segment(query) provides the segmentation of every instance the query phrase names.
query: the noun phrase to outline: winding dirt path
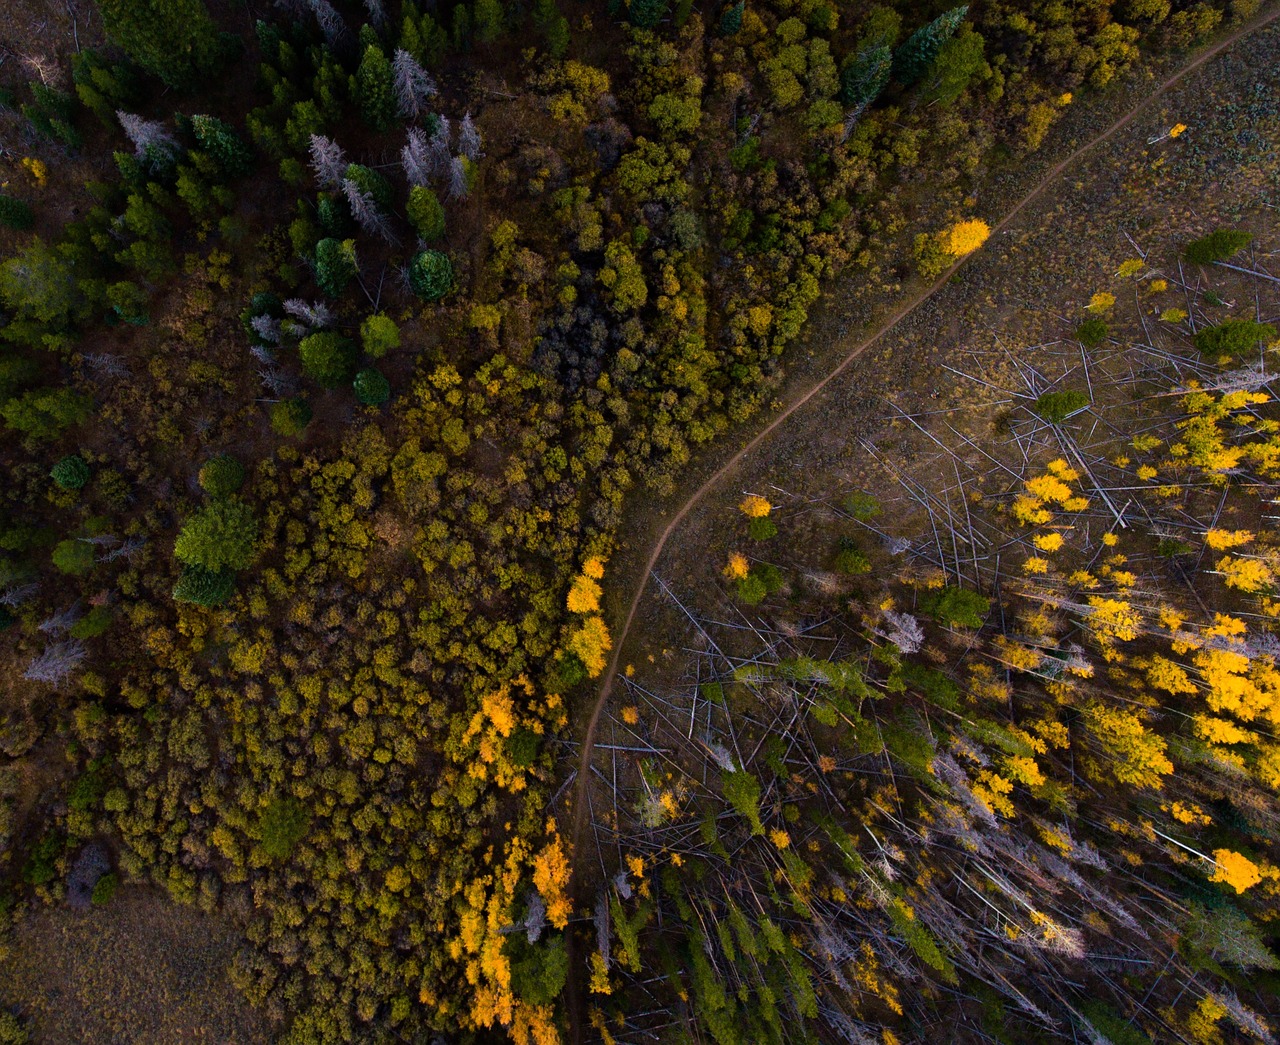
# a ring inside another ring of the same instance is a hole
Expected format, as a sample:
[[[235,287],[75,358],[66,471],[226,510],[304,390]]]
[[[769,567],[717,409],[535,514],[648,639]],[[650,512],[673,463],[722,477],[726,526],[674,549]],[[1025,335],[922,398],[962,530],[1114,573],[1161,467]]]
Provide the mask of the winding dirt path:
[[[750,453],[864,354],[881,336],[889,332],[949,282],[952,276],[979,250],[958,260],[931,284],[922,288],[882,320],[875,332],[851,347],[831,371],[813,383],[689,495],[659,534],[639,578],[623,625],[614,635],[613,652],[599,685],[598,692],[581,746],[574,797],[574,818],[571,839],[575,888],[581,884],[578,869],[583,856],[582,840],[587,821],[590,768],[598,724],[619,669],[622,653],[653,570],[672,535],[695,506]],[[1151,104],[1193,72],[1242,39],[1280,19],[1280,7],[1259,16],[1205,50],[1165,79],[1116,121],[1078,147],[1048,171],[991,229],[991,239],[1010,225],[1026,207],[1042,195],[1063,174],[1141,115]],[[574,1020],[573,1039],[580,1044],[583,1030],[580,1020]]]

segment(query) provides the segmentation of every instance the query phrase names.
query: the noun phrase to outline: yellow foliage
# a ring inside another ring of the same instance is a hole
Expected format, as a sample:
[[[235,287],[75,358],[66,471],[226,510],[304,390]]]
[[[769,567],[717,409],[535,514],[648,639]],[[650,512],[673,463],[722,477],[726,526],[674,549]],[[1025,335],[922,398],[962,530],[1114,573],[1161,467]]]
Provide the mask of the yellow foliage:
[[[1041,575],[1047,573],[1049,568],[1048,561],[1040,557],[1030,557],[1024,562],[1023,567],[1024,572],[1031,575]]]
[[[607,966],[602,955],[597,951],[592,953],[590,961],[591,973],[589,988],[590,993],[610,995],[613,990],[609,980]]]
[[[1172,661],[1159,655],[1152,657],[1147,669],[1147,681],[1154,687],[1173,694],[1188,694],[1196,692],[1196,688],[1183,668]]]
[[[1217,866],[1211,881],[1224,883],[1232,886],[1239,895],[1262,880],[1262,872],[1258,866],[1242,854],[1226,849],[1216,849],[1213,855]]]
[[[47,166],[42,160],[30,157],[24,157],[20,163],[28,173],[39,188],[43,188],[47,180]]]
[[[1092,295],[1089,305],[1087,306],[1087,310],[1095,314],[1102,314],[1108,312],[1114,305],[1116,300],[1115,295],[1108,292],[1099,292]]]
[[[972,219],[954,224],[941,235],[940,242],[944,252],[957,258],[966,255],[980,248],[987,240],[991,231],[989,225],[982,219]]]
[[[564,928],[572,911],[572,904],[565,891],[570,881],[570,867],[561,838],[554,830],[554,820],[548,826],[552,839],[538,854],[533,864],[533,882],[546,906],[548,921],[559,930]]]
[[[1128,278],[1133,276],[1140,272],[1144,266],[1142,259],[1136,258],[1134,259],[1129,259],[1122,263],[1117,271],[1117,276],[1121,278]]]
[[[769,837],[772,843],[780,850],[788,848],[790,844],[790,836],[786,831],[779,829],[775,829],[769,832]]]
[[[1064,539],[1061,533],[1054,532],[1052,533],[1040,535],[1034,538],[1032,543],[1040,550],[1046,552],[1054,552],[1060,550],[1064,544]]]
[[[580,658],[590,677],[595,678],[601,674],[606,664],[606,654],[612,647],[612,641],[603,618],[597,615],[587,617],[579,628],[569,635],[568,649]]]
[[[746,577],[749,572],[749,563],[745,556],[738,552],[730,553],[728,561],[722,572],[725,577],[730,580],[738,580]]]
[[[1137,637],[1141,624],[1141,615],[1127,602],[1101,596],[1089,596],[1088,601],[1092,611],[1088,621],[1101,641],[1129,641]]]
[[[639,711],[637,707],[633,705],[628,705],[622,709],[621,714],[624,723],[628,725],[638,725],[640,718]]]
[[[567,608],[570,612],[583,614],[596,612],[599,608],[599,600],[603,590],[596,581],[585,575],[579,575],[573,582],[568,593],[566,602]]]
[[[769,516],[773,506],[767,499],[757,495],[747,495],[739,505],[740,511],[750,518],[759,518]]]
[[[1186,124],[1181,123],[1177,123],[1168,132],[1170,138],[1176,138],[1183,134],[1188,129]]]
[[[1216,564],[1216,568],[1223,576],[1225,585],[1251,593],[1256,593],[1272,585],[1275,580],[1274,574],[1267,564],[1257,559],[1243,559],[1224,555]]]
[[[594,556],[585,560],[582,567],[582,573],[587,577],[597,581],[603,578],[604,572],[604,561],[599,557]]]

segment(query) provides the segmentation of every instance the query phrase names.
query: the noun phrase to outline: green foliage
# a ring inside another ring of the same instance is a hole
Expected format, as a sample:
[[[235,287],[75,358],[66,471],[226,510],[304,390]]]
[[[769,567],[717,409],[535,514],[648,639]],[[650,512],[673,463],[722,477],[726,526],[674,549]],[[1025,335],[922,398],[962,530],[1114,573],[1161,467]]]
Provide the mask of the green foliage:
[[[1220,229],[1188,244],[1185,249],[1184,256],[1190,262],[1196,264],[1210,264],[1230,258],[1250,244],[1253,238],[1252,234],[1242,230],[1230,229]]]
[[[410,286],[414,293],[421,298],[430,302],[438,301],[449,291],[453,281],[453,268],[447,255],[435,250],[426,250],[418,253],[410,261],[407,272]]]
[[[69,252],[36,239],[0,264],[0,301],[13,320],[0,335],[8,339],[42,344],[45,332],[63,332],[88,314],[87,301]]]
[[[286,438],[300,435],[311,421],[313,414],[312,409],[304,397],[298,396],[272,404],[270,415],[270,421],[273,431]]]
[[[325,295],[336,298],[341,295],[351,280],[358,272],[355,241],[351,239],[340,241],[333,238],[319,240],[315,249],[315,276],[317,285]]]
[[[880,45],[850,56],[841,67],[839,100],[844,105],[855,109],[864,107],[872,103],[887,86],[892,73],[893,57],[891,47]]]
[[[263,808],[259,818],[258,827],[261,848],[271,860],[285,861],[310,830],[311,815],[306,806],[293,797],[277,797]]]
[[[106,299],[116,317],[125,322],[139,326],[146,325],[150,319],[148,308],[149,299],[145,290],[133,281],[118,281],[109,285],[106,290]]]
[[[746,770],[723,771],[721,779],[723,792],[726,799],[735,810],[748,821],[753,835],[764,835],[764,829],[760,816],[759,806],[761,787],[756,777]]]
[[[109,61],[97,52],[86,48],[72,56],[72,78],[78,98],[105,126],[113,127],[117,124],[116,112],[120,110],[131,111],[137,92],[137,82],[132,70],[126,63]]]
[[[537,943],[529,943],[525,934],[517,932],[507,936],[502,948],[510,961],[512,989],[515,995],[531,1005],[541,1006],[553,1004],[560,995],[567,979],[568,959],[563,937],[558,934]]]
[[[498,39],[504,30],[504,12],[501,0],[474,0],[473,9],[472,26],[476,40],[481,43],[491,43]]]
[[[92,904],[96,906],[104,906],[111,902],[121,883],[119,875],[113,872],[109,872],[98,879],[92,890],[90,898]]]
[[[223,453],[210,459],[200,469],[198,479],[202,489],[212,497],[217,498],[227,497],[237,492],[242,486],[245,478],[245,470],[239,461],[231,455]]]
[[[1076,412],[1090,405],[1090,399],[1084,391],[1076,389],[1065,389],[1057,391],[1045,393],[1038,397],[1032,408],[1035,413],[1044,420],[1052,424],[1060,424]]]
[[[780,589],[783,583],[782,574],[776,566],[766,563],[758,563],[752,566],[746,577],[737,580],[736,589],[738,600],[747,605],[757,605],[766,597]]]
[[[30,1036],[25,1026],[13,1013],[5,1010],[0,1010],[0,1045],[27,1045],[30,1041]]]
[[[366,368],[357,373],[353,383],[356,398],[361,404],[369,406],[377,406],[387,402],[390,397],[390,385],[385,376],[375,368]]]
[[[185,566],[171,594],[176,601],[191,603],[209,608],[220,605],[230,599],[235,590],[235,580],[234,569],[225,569],[210,571],[198,566]]]
[[[839,548],[834,564],[836,572],[846,575],[863,575],[871,572],[871,565],[869,559],[858,547],[855,541],[847,537],[840,540]]]
[[[191,117],[192,130],[200,146],[211,158],[223,175],[227,177],[238,177],[248,173],[252,166],[253,155],[249,147],[229,125],[218,119],[207,115],[195,115]]]
[[[55,567],[62,573],[75,576],[83,575],[92,570],[95,564],[95,550],[93,545],[84,540],[74,538],[61,541],[53,548],[52,560]]]
[[[31,849],[23,869],[23,880],[33,885],[43,885],[53,880],[57,873],[56,861],[66,847],[64,837],[50,830],[42,836]]]
[[[777,535],[778,529],[776,522],[768,517],[757,517],[750,520],[748,527],[748,533],[751,539],[758,541],[769,540]]]
[[[1089,348],[1095,347],[1103,342],[1109,335],[1109,328],[1106,320],[1098,316],[1091,316],[1078,325],[1075,332],[1076,338],[1084,345]]]
[[[34,223],[34,215],[29,205],[23,201],[11,196],[0,194],[0,225],[16,230],[23,231],[30,229]]]
[[[113,618],[112,610],[106,606],[95,606],[82,618],[73,624],[69,630],[69,634],[72,638],[81,639],[88,639],[97,637],[102,634],[108,629]]]
[[[214,71],[218,56],[218,39],[216,29],[202,0],[97,0],[107,34],[140,66],[173,88],[193,87],[197,78]]]
[[[669,0],[631,0],[628,6],[628,17],[633,26],[643,29],[651,29],[656,27],[667,11]]]
[[[357,71],[351,80],[351,92],[359,107],[364,120],[374,131],[385,132],[393,126],[396,120],[396,107],[393,70],[390,62],[380,47],[370,44],[364,49]]]
[[[84,421],[91,414],[92,404],[88,397],[67,388],[30,390],[4,404],[0,410],[7,427],[23,434],[36,441],[52,441],[70,427]]]
[[[347,165],[343,176],[354,183],[361,193],[370,196],[380,210],[385,211],[390,209],[392,201],[392,190],[389,181],[382,175],[366,165],[352,163]]]
[[[50,471],[50,476],[57,485],[66,490],[78,490],[84,487],[90,478],[90,470],[88,465],[80,455],[67,455],[60,459]]]
[[[567,51],[570,40],[570,31],[568,21],[560,12],[555,0],[535,0],[533,8],[533,22],[536,29],[543,35],[548,52],[555,58],[562,58]]]
[[[371,313],[362,321],[360,329],[361,347],[370,358],[377,359],[384,357],[387,353],[400,347],[401,340],[399,327],[390,317],[382,313]]]
[[[1080,1008],[1082,1013],[1092,1026],[1112,1045],[1153,1045],[1150,1039],[1130,1020],[1123,1019],[1110,1005],[1099,999],[1091,998],[1083,1001]]]
[[[258,524],[250,506],[235,498],[225,498],[213,502],[200,510],[186,521],[175,542],[174,554],[184,564],[215,572],[228,568],[234,570],[246,568],[253,561],[258,533]]]
[[[923,100],[945,106],[952,104],[961,96],[975,77],[989,76],[991,71],[984,54],[984,38],[967,25],[962,30],[943,44],[926,77],[927,84],[922,93]]]
[[[325,388],[336,388],[351,381],[355,370],[357,355],[355,343],[338,333],[330,331],[322,331],[309,335],[300,342],[299,353],[303,368],[307,375]]]
[[[1277,329],[1273,324],[1247,320],[1228,319],[1217,325],[1201,328],[1195,335],[1193,340],[1196,348],[1203,354],[1212,358],[1224,356],[1236,357],[1255,350],[1259,342],[1270,344],[1277,338]]]
[[[969,8],[965,5],[950,10],[916,31],[894,54],[893,75],[903,85],[910,86],[922,79],[930,69],[945,43],[950,40],[967,14]]]
[[[943,625],[973,628],[980,628],[990,609],[990,600],[974,590],[951,586],[947,586],[922,596],[920,603],[921,609]]]
[[[74,113],[71,95],[41,81],[32,81],[30,85],[33,101],[29,104],[24,104],[21,109],[23,115],[37,132],[44,137],[73,149],[79,148],[81,144],[81,135],[72,122]]]
[[[718,35],[725,37],[731,37],[735,35],[741,30],[745,4],[742,0],[725,8],[720,18],[717,28]]]
[[[416,232],[424,241],[431,242],[443,237],[445,230],[445,212],[434,191],[424,186],[414,186],[410,191],[407,209],[407,215]]]

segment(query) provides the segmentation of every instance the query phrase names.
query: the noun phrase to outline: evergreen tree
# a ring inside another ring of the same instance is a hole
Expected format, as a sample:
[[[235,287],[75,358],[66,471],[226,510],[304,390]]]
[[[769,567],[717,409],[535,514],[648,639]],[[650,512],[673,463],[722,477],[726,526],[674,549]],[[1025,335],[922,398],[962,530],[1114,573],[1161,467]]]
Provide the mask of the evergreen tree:
[[[60,459],[51,470],[50,475],[54,482],[60,487],[67,490],[78,490],[84,488],[90,477],[90,470],[88,464],[78,455],[69,455]]]
[[[390,385],[385,376],[375,368],[366,368],[356,375],[353,385],[357,400],[363,405],[374,406],[384,404],[390,398]]]
[[[628,11],[631,24],[641,29],[651,29],[657,26],[666,12],[669,0],[630,0]]]
[[[872,103],[889,82],[893,65],[893,54],[888,46],[881,45],[864,51],[847,59],[841,71],[839,100],[847,107],[861,109]]]
[[[925,76],[945,43],[952,37],[967,14],[968,6],[964,5],[948,11],[916,31],[895,53],[893,63],[893,76],[905,86],[913,85]]]
[[[208,115],[193,115],[191,119],[192,130],[203,151],[207,153],[226,177],[236,177],[248,173],[252,164],[252,151],[230,126],[222,121]]]
[[[532,16],[534,25],[545,38],[548,50],[552,56],[558,58],[563,57],[567,50],[570,37],[568,22],[559,10],[555,0],[535,0]]]
[[[219,45],[217,30],[202,0],[97,0],[107,34],[141,67],[175,88],[191,87],[198,78],[211,72],[216,67]]]
[[[480,43],[490,43],[496,40],[502,34],[504,27],[504,12],[501,0],[474,0],[473,25],[476,38]]]
[[[322,292],[329,297],[339,297],[358,271],[354,241],[350,239],[340,241],[334,238],[321,239],[316,247],[315,258],[316,281]]]
[[[230,569],[211,571],[198,566],[185,566],[172,593],[175,600],[212,608],[225,602],[234,594],[234,571]]]
[[[0,194],[0,225],[16,230],[23,231],[31,228],[34,222],[34,215],[29,205],[23,201],[11,196]]]
[[[359,105],[365,122],[373,129],[379,132],[386,132],[395,123],[397,107],[394,75],[392,66],[381,48],[375,45],[368,45],[365,49],[356,73],[351,80],[351,93]]]
[[[325,331],[312,334],[302,340],[299,346],[299,353],[304,371],[324,388],[335,388],[352,380],[357,355],[355,343],[335,332]]]
[[[250,506],[232,497],[213,502],[188,519],[181,530],[175,543],[174,554],[184,564],[215,572],[225,569],[242,569],[251,564],[255,553],[254,546],[258,537],[258,524]]]
[[[228,454],[221,454],[211,459],[202,466],[198,474],[198,479],[202,489],[212,497],[217,498],[226,497],[237,492],[243,484],[245,477],[244,468],[236,458]]]
[[[736,35],[741,29],[744,11],[744,2],[740,1],[725,9],[720,19],[717,30],[719,35],[723,37],[730,37]]]
[[[432,250],[418,252],[410,262],[407,272],[409,284],[415,294],[427,301],[437,301],[445,295],[452,284],[453,274],[451,262],[446,254]]]
[[[407,216],[420,237],[428,242],[440,239],[445,233],[445,213],[435,193],[429,188],[422,186],[416,186],[411,189],[407,210]]]

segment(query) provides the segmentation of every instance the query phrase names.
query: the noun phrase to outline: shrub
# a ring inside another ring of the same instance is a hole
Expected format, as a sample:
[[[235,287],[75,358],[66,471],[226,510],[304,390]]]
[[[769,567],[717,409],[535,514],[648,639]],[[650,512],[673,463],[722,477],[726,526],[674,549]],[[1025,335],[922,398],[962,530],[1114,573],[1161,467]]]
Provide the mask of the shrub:
[[[209,504],[187,520],[179,534],[175,544],[174,554],[184,564],[215,572],[226,568],[239,569],[247,567],[254,559],[254,548],[258,535],[258,524],[250,507],[242,501],[228,498]]]
[[[1253,350],[1259,342],[1271,342],[1277,338],[1277,328],[1271,324],[1248,320],[1227,319],[1218,325],[1204,328],[1197,332],[1193,340],[1196,348],[1207,357],[1236,356]]]
[[[357,374],[353,383],[356,396],[361,405],[376,406],[387,402],[390,396],[390,386],[385,376],[375,368],[366,368]]]
[[[782,585],[782,576],[780,570],[771,564],[763,563],[752,567],[746,576],[737,581],[737,593],[739,600],[747,605],[757,605],[767,596],[777,591]]]
[[[416,295],[429,302],[437,301],[445,295],[452,285],[453,275],[452,265],[447,255],[434,250],[427,250],[417,253],[408,266],[408,280],[411,288]]]
[[[951,586],[947,586],[922,598],[920,605],[922,609],[940,623],[948,625],[978,628],[982,626],[983,619],[990,609],[990,600],[975,591]]]
[[[1108,337],[1109,329],[1105,320],[1097,316],[1093,316],[1082,322],[1075,330],[1076,338],[1085,346],[1091,348],[1096,346]]]
[[[34,222],[34,215],[29,205],[23,201],[7,195],[0,194],[0,225],[13,229],[23,231],[31,228]]]
[[[91,474],[88,464],[78,455],[66,455],[58,461],[50,471],[50,475],[54,482],[60,487],[67,490],[81,490],[89,480]]]
[[[1044,393],[1037,399],[1033,407],[1034,412],[1043,419],[1052,424],[1060,424],[1070,415],[1090,404],[1089,396],[1082,391],[1073,389]]]
[[[186,566],[172,592],[175,600],[207,607],[212,607],[226,602],[234,592],[235,583],[233,570],[227,569],[212,571],[196,566]]]
[[[748,527],[748,533],[753,540],[760,541],[768,540],[777,535],[778,528],[775,522],[767,517],[751,518]]]
[[[1252,235],[1246,231],[1231,229],[1220,229],[1188,244],[1184,252],[1186,260],[1195,264],[1211,264],[1233,256],[1252,242]]]
[[[426,241],[439,240],[445,233],[445,213],[434,191],[424,186],[416,186],[411,189],[407,209],[407,216],[420,237]]]
[[[102,906],[110,902],[120,885],[120,877],[115,873],[107,873],[97,880],[92,890],[90,898],[93,905]]]
[[[837,572],[847,575],[861,575],[870,572],[872,566],[866,555],[860,550],[852,539],[847,537],[841,539],[838,552],[835,561],[835,568]]]
[[[368,356],[375,359],[382,358],[390,351],[400,347],[401,341],[399,328],[391,318],[381,313],[368,315],[361,324],[360,333],[362,347]]]
[[[243,484],[245,477],[244,469],[237,459],[228,454],[221,454],[207,461],[200,469],[198,477],[201,488],[212,497],[218,498],[228,496],[238,491]]]
[[[87,573],[93,568],[95,561],[95,550],[93,545],[81,539],[68,539],[58,543],[52,551],[52,562],[61,573],[78,576]]]
[[[356,345],[349,339],[333,331],[323,331],[309,335],[300,342],[299,351],[304,371],[324,388],[335,388],[352,380],[357,358]]]
[[[313,415],[310,405],[304,398],[299,396],[273,404],[270,414],[271,427],[276,433],[284,437],[293,437],[302,433],[310,422]]]

